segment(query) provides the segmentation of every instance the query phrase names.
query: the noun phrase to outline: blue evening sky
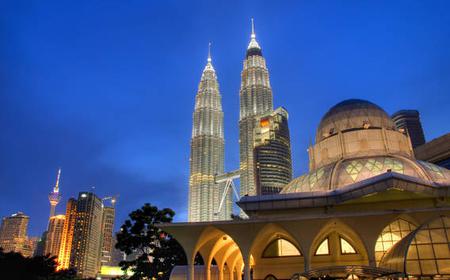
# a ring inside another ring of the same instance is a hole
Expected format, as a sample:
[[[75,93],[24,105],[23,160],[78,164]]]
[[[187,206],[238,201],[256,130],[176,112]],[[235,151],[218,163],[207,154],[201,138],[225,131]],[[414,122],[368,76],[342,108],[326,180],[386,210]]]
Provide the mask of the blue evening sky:
[[[255,17],[257,36],[269,68],[275,106],[285,106],[289,112],[295,176],[307,171],[307,147],[322,116],[333,104],[348,98],[367,99],[381,106],[390,114],[400,109],[416,109],[420,111],[426,138],[430,140],[450,131],[450,1],[361,1],[231,1],[127,1],[1,0],[0,5],[0,146],[0,217],[20,210],[31,216],[29,235],[40,235],[45,228],[49,212],[48,194],[54,183],[58,166],[62,168],[61,191],[64,199],[56,210],[63,214],[67,199],[93,187],[100,196],[120,194],[117,206],[117,225],[121,224],[129,212],[148,202],[176,210],[176,221],[186,220],[189,165],[189,147],[194,99],[201,73],[206,61],[208,41],[213,43],[212,56],[220,82],[225,117],[226,169],[230,170],[238,168],[238,127],[240,72],[250,33],[250,18]]]

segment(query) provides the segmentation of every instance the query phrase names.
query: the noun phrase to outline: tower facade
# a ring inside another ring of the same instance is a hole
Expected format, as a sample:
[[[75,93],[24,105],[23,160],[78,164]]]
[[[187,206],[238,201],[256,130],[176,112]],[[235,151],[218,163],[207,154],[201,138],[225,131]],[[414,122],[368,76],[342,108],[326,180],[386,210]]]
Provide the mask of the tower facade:
[[[63,215],[56,215],[51,217],[50,217],[48,229],[46,237],[45,244],[44,255],[50,254],[52,256],[58,256],[60,252],[60,249],[63,232],[65,220],[65,216]]]
[[[4,217],[1,224],[0,229],[0,247],[6,252],[14,251],[22,254],[27,257],[33,255],[33,249],[31,243],[28,239],[27,234],[27,229],[30,217],[21,212],[18,212],[8,217]]]
[[[100,263],[102,232],[102,220],[103,216],[101,199],[94,194],[89,192],[81,192],[78,197],[77,203],[76,218],[73,235],[70,258],[70,267],[76,269],[78,275],[84,278],[95,277],[100,267]]]
[[[420,119],[420,113],[416,110],[400,110],[392,115],[392,119],[394,122],[397,129],[403,129],[410,137],[413,148],[415,148],[421,145],[425,144],[425,138],[423,130]]]
[[[285,185],[289,183],[292,179],[292,167],[290,141],[290,137],[288,125],[288,113],[284,108],[280,107],[271,113],[263,116],[258,119],[254,134],[255,140],[254,157],[256,169],[256,186],[258,195],[266,195],[279,193]]]
[[[68,269],[70,265],[70,258],[72,246],[72,243],[74,235],[74,230],[76,221],[77,213],[77,199],[71,198],[67,201],[66,212],[63,230],[61,241],[60,250],[58,257],[58,269]]]
[[[114,202],[112,206],[104,206],[103,210],[102,229],[102,238],[101,261],[101,265],[112,265],[112,253],[114,245],[113,240],[113,234],[115,214]]]
[[[188,218],[190,222],[220,220],[229,219],[231,212],[231,204],[230,195],[227,195],[227,202],[224,208],[219,214],[215,214],[219,206],[224,186],[224,184],[215,184],[215,175],[224,173],[224,145],[223,114],[219,86],[215,70],[212,64],[211,57],[209,53],[207,63],[202,74],[195,100],[195,109],[193,115],[193,125],[191,142],[190,163],[189,196],[189,211]]]
[[[55,214],[56,205],[60,202],[61,196],[59,192],[59,182],[61,173],[61,169],[58,170],[58,171],[56,183],[53,189],[53,192],[50,193],[48,197],[49,198],[50,206],[50,217],[53,217]]]
[[[254,30],[253,19],[252,21],[252,28],[251,39],[246,52],[246,57],[243,63],[243,69],[241,75],[240,98],[239,142],[240,144],[240,192],[241,196],[248,195],[256,195],[257,191],[256,184],[255,163],[253,151],[254,149],[254,131],[257,125],[257,119],[266,114],[271,113],[273,109],[272,92],[269,79],[269,74],[264,57],[263,57],[261,48],[256,40],[256,36]]]

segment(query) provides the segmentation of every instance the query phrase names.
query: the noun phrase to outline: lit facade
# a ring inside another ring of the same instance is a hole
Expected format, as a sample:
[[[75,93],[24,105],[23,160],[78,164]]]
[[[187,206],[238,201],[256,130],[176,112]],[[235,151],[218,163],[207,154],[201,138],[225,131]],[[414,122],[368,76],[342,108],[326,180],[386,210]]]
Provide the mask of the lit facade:
[[[33,242],[30,240],[28,240],[27,233],[27,229],[30,217],[21,212],[18,212],[2,219],[2,223],[0,227],[0,247],[6,252],[14,251],[22,254],[27,257],[31,256],[33,253]]]
[[[245,59],[243,63],[243,69],[241,74],[240,99],[239,139],[240,151],[240,192],[241,196],[248,195],[257,195],[256,170],[254,155],[254,146],[255,142],[254,135],[254,131],[257,126],[257,119],[266,114],[271,113],[273,109],[272,92],[269,78],[269,74],[264,57],[263,58],[261,48],[256,40],[256,36],[252,24],[252,29],[251,40],[248,46]]]
[[[70,265],[70,259],[75,226],[77,214],[77,200],[73,198],[70,198],[67,203],[66,210],[64,225],[61,240],[60,250],[58,256],[58,269],[68,269]]]
[[[65,216],[63,215],[56,215],[51,217],[50,216],[49,224],[47,232],[45,244],[44,255],[50,254],[49,255],[59,257],[61,243],[65,221]]]
[[[164,229],[180,242],[187,256],[188,266],[176,268],[173,279],[215,279],[237,280],[316,279],[320,278],[341,279],[411,278],[450,279],[450,171],[428,162],[416,160],[409,137],[395,127],[394,123],[383,109],[368,101],[352,99],[344,101],[331,108],[323,117],[317,130],[315,144],[308,148],[310,171],[294,179],[278,194],[248,196],[242,197],[238,204],[249,218],[244,220],[202,223],[180,223],[162,225]],[[194,261],[197,254],[202,256],[206,266],[195,266]]]
[[[188,220],[192,222],[221,220],[230,219],[231,211],[231,193],[229,192],[224,206],[221,212],[217,213],[224,188],[224,184],[215,182],[215,176],[224,173],[224,144],[223,115],[220,92],[216,74],[209,54],[206,66],[203,71],[195,100],[195,108],[193,116],[193,125],[191,142],[190,163],[189,196],[189,201]]]
[[[292,164],[291,157],[290,138],[288,124],[288,112],[283,108],[279,108],[271,113],[263,116],[256,120],[256,125],[254,137],[254,146],[255,174],[257,190],[257,195],[265,195],[279,193],[283,188],[287,184],[292,180]]]
[[[113,236],[114,225],[115,215],[115,207],[106,206],[103,208],[102,231],[102,238],[101,261],[101,266],[108,265],[113,265],[112,254],[113,248],[115,244],[112,242],[114,241]]]
[[[74,268],[81,277],[87,278],[96,276],[100,268],[100,264],[102,233],[102,220],[103,216],[101,199],[94,194],[89,192],[81,192],[78,197],[77,202],[76,217],[73,234],[70,257],[70,268]]]

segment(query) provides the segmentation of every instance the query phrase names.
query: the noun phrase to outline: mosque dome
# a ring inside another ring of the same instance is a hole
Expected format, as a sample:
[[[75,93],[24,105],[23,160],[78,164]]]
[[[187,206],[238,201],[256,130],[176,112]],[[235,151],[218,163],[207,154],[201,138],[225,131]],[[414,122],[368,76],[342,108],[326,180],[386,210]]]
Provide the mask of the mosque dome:
[[[320,123],[316,135],[316,143],[321,141],[330,136],[335,134],[340,131],[345,131],[375,127],[378,128],[384,128],[390,130],[394,130],[395,126],[388,114],[381,108],[375,104],[365,100],[355,99],[350,99],[341,102],[334,106],[325,114]]]
[[[323,117],[317,130],[316,144],[308,149],[310,161],[310,172],[294,179],[284,187],[281,193],[328,191],[348,186],[358,182],[363,181],[387,172],[394,172],[415,178],[431,185],[450,185],[450,171],[430,163],[416,160],[413,155],[411,143],[407,135],[395,129],[395,125],[386,112],[377,105],[365,100],[350,99],[333,106]]]

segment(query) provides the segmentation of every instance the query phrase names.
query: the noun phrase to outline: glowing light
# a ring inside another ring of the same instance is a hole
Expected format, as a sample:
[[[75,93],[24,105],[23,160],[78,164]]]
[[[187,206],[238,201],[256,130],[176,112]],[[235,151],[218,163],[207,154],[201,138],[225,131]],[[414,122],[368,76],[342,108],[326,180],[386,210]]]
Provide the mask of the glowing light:
[[[328,238],[325,238],[318,247],[315,253],[315,255],[328,255],[330,254],[329,249]]]
[[[116,276],[131,275],[133,274],[130,268],[126,271],[124,271],[118,266],[101,266],[100,273],[101,275],[106,276]]]
[[[341,250],[341,254],[355,254],[357,253],[355,249],[348,241],[341,237],[340,240]]]

